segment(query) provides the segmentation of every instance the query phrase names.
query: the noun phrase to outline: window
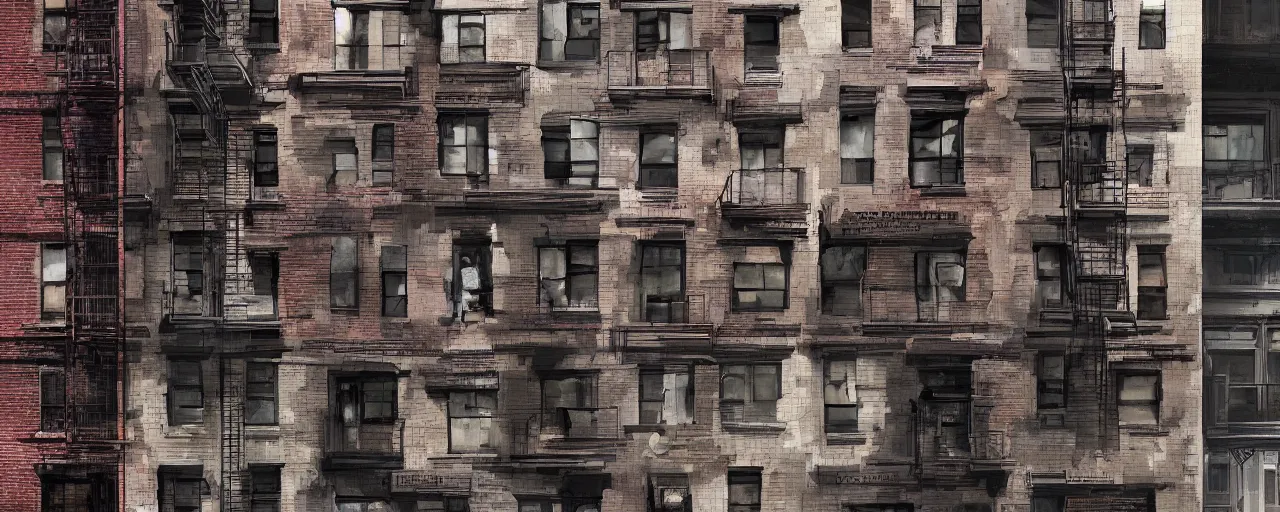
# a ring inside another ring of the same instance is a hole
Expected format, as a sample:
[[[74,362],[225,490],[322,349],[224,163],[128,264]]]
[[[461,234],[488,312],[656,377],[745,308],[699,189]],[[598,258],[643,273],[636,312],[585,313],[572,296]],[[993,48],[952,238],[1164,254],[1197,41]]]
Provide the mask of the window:
[[[781,386],[781,364],[771,364],[739,365],[726,365],[721,367],[721,390],[720,405],[721,421],[725,423],[752,423],[777,421],[777,402],[780,396]]]
[[[1091,184],[1098,183],[1102,180],[1107,169],[1106,157],[1107,145],[1107,128],[1095,126],[1091,128],[1072,130],[1069,134],[1069,149],[1075,162],[1079,162],[1082,166],[1081,184]]]
[[[481,63],[486,61],[485,45],[486,41],[486,20],[485,15],[477,13],[465,14],[443,14],[441,18],[441,37],[440,64],[475,63]]]
[[[757,469],[730,469],[727,476],[729,491],[729,512],[758,512],[761,508],[761,494],[762,480],[761,471]]]
[[[1165,0],[1141,0],[1141,8],[1139,22],[1139,49],[1163,49],[1165,45],[1166,33],[1165,34],[1166,12]]]
[[[955,41],[957,45],[982,45],[982,5],[981,0],[957,0],[957,16]]]
[[[252,319],[274,319],[277,315],[278,278],[279,272],[279,262],[277,253],[253,252],[249,259],[253,282],[253,293],[256,298],[257,304],[251,304],[248,313]]]
[[[659,187],[674,188],[678,186],[677,160],[678,147],[675,128],[653,128],[642,129],[640,136],[640,173],[639,188]]]
[[[914,512],[914,506],[910,504],[876,504],[860,505],[853,505],[845,509],[845,512]],[[953,509],[957,512],[971,512],[970,506],[963,506]]]
[[[437,496],[429,496],[418,501],[416,510],[424,512],[469,512],[469,499],[465,497]],[[367,512],[374,512],[374,508],[370,508]],[[384,509],[376,509],[380,511]]]
[[[203,423],[203,403],[202,366],[199,360],[170,360],[168,366],[168,394],[169,424],[174,426],[181,425],[199,424]]]
[[[961,252],[921,252],[916,254],[916,276],[918,304],[922,306],[929,304],[936,305],[942,303],[965,301],[965,254]]]
[[[409,44],[408,37],[413,33],[409,26],[406,13],[393,10],[356,10],[352,8],[339,7],[334,9],[335,29],[334,70],[403,70],[412,58],[406,51],[402,58],[402,49]],[[371,39],[371,35],[380,36],[380,39]]]
[[[671,425],[693,423],[693,395],[692,372],[686,369],[682,371],[666,371],[658,369],[647,370],[643,368],[640,373],[639,393],[640,397],[639,410],[641,424],[666,424]]]
[[[1166,318],[1167,310],[1167,293],[1166,264],[1163,246],[1138,246],[1138,307],[1137,318],[1144,320],[1160,320]]]
[[[733,298],[733,311],[768,311],[785,309],[788,303],[789,273],[786,264],[764,264],[734,263]]]
[[[635,14],[636,28],[635,51],[640,52],[653,52],[662,49],[672,50],[690,48],[692,44],[692,14],[688,12],[658,11],[640,11]]]
[[[1059,130],[1034,130],[1030,132],[1031,140],[1032,184],[1034,188],[1057,188],[1061,186],[1062,176],[1061,169],[1063,132]]]
[[[497,391],[465,391],[449,393],[448,406],[449,430],[449,453],[470,453],[488,451],[494,447],[492,440],[494,415],[497,408]]]
[[[745,71],[750,72],[756,71],[771,72],[778,72],[779,40],[779,19],[774,17],[760,16],[746,16],[745,21],[744,33],[745,57]]]
[[[872,9],[870,0],[842,0],[841,7],[842,47],[847,48],[872,48],[871,33],[871,19]]]
[[[279,9],[277,0],[250,0],[250,16],[249,34],[246,42],[252,45],[275,45],[279,43],[278,32]]]
[[[377,124],[373,126],[372,157],[372,181],[374,185],[391,185],[394,171],[395,129],[394,124]]]
[[[1230,491],[1230,466],[1229,462],[1220,460],[1215,460],[1212,455],[1206,473],[1207,473],[1206,492],[1216,494],[1228,494]]]
[[[1143,187],[1149,187],[1153,185],[1153,171],[1154,147],[1150,145],[1130,145],[1127,147],[1126,162],[1128,174],[1128,183],[1137,185]]]
[[[1245,124],[1206,123],[1204,127],[1203,151],[1206,199],[1230,200],[1237,199],[1259,199],[1271,196],[1270,173],[1267,156],[1266,127],[1261,119]]]
[[[862,288],[866,265],[866,248],[861,246],[830,246],[823,248],[820,262],[822,294],[822,310],[824,314],[840,315],[844,316],[862,314]]]
[[[382,309],[382,316],[391,317],[407,317],[407,246],[382,246],[381,253]]]
[[[173,296],[172,313],[176,315],[204,315],[204,239],[200,234],[190,233],[175,233],[172,237],[173,263],[172,292]]]
[[[1121,374],[1119,378],[1119,391],[1118,402],[1119,421],[1121,425],[1157,425],[1159,418],[1159,409],[1161,397],[1161,386],[1159,374]]]
[[[941,32],[942,16],[941,0],[914,0],[914,26],[915,30],[914,41],[915,46],[931,46],[937,43]]]
[[[872,184],[874,180],[874,132],[875,116],[872,112],[860,114],[844,114],[841,118],[840,134],[841,154],[841,165],[840,184]]]
[[[592,409],[596,407],[596,384],[594,376],[585,375],[546,378],[542,380],[543,426],[547,427],[566,428],[570,410]]]
[[[688,474],[649,474],[648,478],[649,498],[649,510],[655,512],[660,510],[672,512],[692,512],[691,488]]]
[[[281,469],[277,466],[251,465],[249,469],[250,477],[250,494],[251,507],[250,512],[279,512],[281,499]]]
[[[363,70],[369,68],[369,45],[370,11],[353,11],[346,8],[335,8],[335,70]]]
[[[488,165],[488,118],[486,114],[474,113],[467,114],[461,113],[446,114],[442,113],[439,118],[440,130],[439,164],[442,175],[459,175],[478,176],[487,175]]]
[[[574,186],[595,187],[599,172],[599,154],[598,145],[599,133],[597,123],[585,120],[572,120],[569,127],[547,127],[543,129],[542,145],[544,153],[544,178],[556,180],[565,185]]]
[[[1037,357],[1037,411],[1060,413],[1066,407],[1066,367],[1066,357],[1062,354],[1041,353]],[[1062,416],[1057,416],[1054,420],[1057,426],[1061,426]]]
[[[1263,483],[1265,504],[1273,506],[1279,504],[1277,500],[1278,496],[1277,489],[1277,470],[1274,466],[1268,467],[1264,466],[1264,476]]]
[[[661,323],[679,323],[687,321],[687,305],[684,293],[684,265],[685,249],[683,245],[663,244],[643,244],[641,248],[641,291],[645,308],[645,319],[650,322]]]
[[[43,485],[41,512],[93,512],[100,509],[95,506],[96,499],[102,491],[101,484],[97,485],[92,481],[79,479],[55,480],[46,476]]]
[[[253,187],[278,187],[278,157],[277,134],[275,130],[254,131],[254,164]]]
[[[456,308],[455,316],[461,320],[468,311],[491,311],[492,301],[491,250],[488,240],[474,242],[456,242],[454,246],[454,262],[451,288],[454,294]]]
[[[518,500],[518,512],[552,512],[552,505],[550,500],[544,499],[527,499],[523,498]]]
[[[59,321],[64,320],[67,302],[66,295],[67,281],[67,263],[66,246],[61,244],[46,244],[41,246],[42,251],[41,260],[41,320],[46,321]]]
[[[555,0],[543,0],[540,27],[539,59],[543,61],[597,61],[599,57],[600,39],[600,7],[598,2],[587,2]]]
[[[330,178],[330,184],[341,185],[349,185],[354,183],[358,175],[358,150],[354,140],[348,139],[326,141],[330,149],[333,163],[332,174]]]
[[[610,481],[610,476],[601,474],[564,475],[561,491],[562,503],[561,512],[600,512],[604,490]]]
[[[43,180],[58,181],[63,180],[63,170],[64,148],[62,139],[61,120],[57,114],[45,114],[43,118],[42,140],[43,150]]]
[[[595,242],[569,242],[563,245],[539,247],[539,271],[540,287],[539,304],[550,306],[551,310],[596,310],[598,306],[598,273],[597,246]]]
[[[760,129],[740,128],[739,133],[740,162],[742,169],[754,170],[767,169],[777,169],[783,167],[783,144],[785,137],[785,131],[783,127],[771,127]]]
[[[1059,47],[1060,0],[1026,0],[1027,35],[1028,48],[1055,48]]]
[[[959,186],[964,184],[963,171],[963,126],[964,114],[956,113],[942,116],[923,116],[913,115],[911,122],[911,131],[910,166],[912,187],[950,186]]]
[[[68,16],[66,10],[66,0],[45,0],[43,18],[43,50],[47,52],[59,52],[66,50],[68,23]]]
[[[203,466],[160,466],[158,472],[160,488],[160,510],[167,512],[201,512],[201,498],[207,492],[203,474]]]
[[[330,277],[330,288],[331,308],[341,309],[358,308],[359,287],[358,278],[358,245],[353,237],[336,237],[332,243]]]
[[[275,363],[263,362],[247,362],[246,367],[246,394],[244,419],[245,425],[277,425],[277,383],[278,367]]]
[[[824,424],[826,433],[850,433],[858,431],[858,401],[856,380],[857,370],[857,360],[828,360],[824,362]]]
[[[1042,308],[1061,308],[1067,305],[1063,288],[1064,281],[1063,269],[1066,253],[1066,247],[1061,245],[1047,245],[1035,247],[1035,256],[1038,305]]]
[[[344,419],[351,424],[393,424],[397,417],[397,405],[398,385],[396,377],[388,374],[338,380],[339,394],[339,403]]]
[[[40,369],[40,432],[61,432],[65,429],[66,411],[66,378],[64,369],[48,367]]]
[[[1046,497],[1042,496],[1037,496],[1033,498],[1031,512],[1064,512],[1064,497],[1054,496]]]

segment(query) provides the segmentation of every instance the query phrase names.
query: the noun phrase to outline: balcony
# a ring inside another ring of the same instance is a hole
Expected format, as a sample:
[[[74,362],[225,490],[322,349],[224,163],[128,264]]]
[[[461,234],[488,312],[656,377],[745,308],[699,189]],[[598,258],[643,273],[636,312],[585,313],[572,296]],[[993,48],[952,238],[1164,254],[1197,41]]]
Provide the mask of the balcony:
[[[400,418],[391,423],[365,423],[351,426],[345,425],[339,420],[330,420],[325,427],[325,450],[322,468],[328,470],[403,469],[404,463],[404,419]]]
[[[191,40],[180,40],[167,29],[165,33],[166,49],[166,64],[175,87],[187,95],[199,111],[216,119],[223,119],[225,115],[223,103],[207,59],[205,42],[203,38]]]
[[[688,99],[692,98],[713,99],[714,71],[708,50],[663,50],[645,52],[623,51],[608,52],[606,57],[608,92],[612,100],[622,100],[648,98],[657,99]]]
[[[1275,189],[1275,169],[1268,168],[1267,162],[1257,161],[1204,161],[1203,206],[1205,216],[1215,218],[1249,220],[1280,217],[1280,196]]]
[[[735,171],[727,178],[718,201],[722,217],[734,227],[756,227],[785,234],[797,234],[802,235],[806,233],[809,208],[805,194],[806,176],[804,168],[780,168],[776,169],[744,169]]]
[[[1111,162],[1084,162],[1074,164],[1081,168],[1075,174],[1084,178],[1077,182],[1069,182],[1064,185],[1064,192],[1074,198],[1073,208],[1075,215],[1112,215],[1125,213],[1127,202],[1126,170]]]
[[[435,94],[435,102],[440,105],[485,105],[498,104],[523,105],[529,85],[528,70],[527,65],[488,62],[484,63],[443,64],[439,67],[440,79],[439,86]]]

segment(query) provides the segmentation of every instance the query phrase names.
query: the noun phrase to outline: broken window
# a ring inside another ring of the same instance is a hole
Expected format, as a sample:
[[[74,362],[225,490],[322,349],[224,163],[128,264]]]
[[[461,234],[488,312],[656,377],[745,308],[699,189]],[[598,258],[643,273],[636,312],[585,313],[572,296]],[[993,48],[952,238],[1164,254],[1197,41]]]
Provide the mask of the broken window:
[[[554,310],[594,310],[598,308],[598,273],[597,246],[595,242],[568,242],[563,245],[539,247],[539,280],[540,288],[539,303],[550,306]]]
[[[914,46],[931,46],[937,43],[940,36],[942,20],[941,0],[914,0]]]
[[[61,432],[65,429],[66,411],[66,380],[65,371],[60,368],[47,367],[40,369],[40,432]]]
[[[1037,355],[1037,411],[1058,413],[1066,407],[1066,367],[1066,357],[1062,354],[1043,353]],[[1063,418],[1059,416],[1054,419],[1059,425]]]
[[[490,312],[492,308],[492,296],[491,255],[488,241],[469,243],[455,243],[453,253],[454,262],[451,288],[455,303],[455,318],[464,319],[465,312],[474,311]]]
[[[1126,155],[1126,165],[1128,173],[1128,183],[1137,185],[1143,187],[1149,187],[1153,185],[1153,171],[1154,147],[1150,145],[1128,145]]]
[[[842,0],[841,7],[842,47],[847,48],[872,48],[871,33],[872,25],[871,21],[872,9],[870,0]]]
[[[1063,132],[1059,130],[1034,130],[1030,132],[1031,142],[1031,155],[1033,188],[1060,188],[1062,180],[1061,168]]]
[[[693,400],[692,373],[686,369],[682,371],[666,371],[659,369],[648,370],[642,369],[640,373],[639,394],[640,424],[665,424],[670,425],[691,423],[693,419]]]
[[[61,244],[43,244],[41,248],[41,320],[46,321],[60,321],[64,319],[67,305],[66,292],[68,279],[66,246]]]
[[[159,485],[160,510],[167,512],[201,512],[201,498],[207,491],[202,466],[160,466],[158,471]]]
[[[356,10],[352,8],[339,7],[334,9],[335,26],[335,47],[334,70],[403,70],[405,66],[402,62],[402,49],[408,45],[408,36],[413,33],[409,26],[406,13],[393,10]],[[403,58],[406,63],[411,59],[406,53]],[[371,36],[380,36],[380,39],[371,39]]]
[[[43,50],[47,52],[60,52],[66,50],[68,23],[67,4],[66,0],[45,0],[43,16]]]
[[[377,185],[391,185],[394,171],[395,135],[395,124],[377,124],[373,126],[372,155],[372,184]]]
[[[350,237],[335,237],[332,242],[330,269],[330,288],[331,308],[340,309],[357,308],[359,291],[358,246],[354,238]]]
[[[168,364],[168,414],[170,426],[199,424],[203,424],[203,401],[202,366],[199,360],[187,360],[171,359]]]
[[[571,120],[569,127],[543,127],[542,145],[544,153],[544,178],[558,180],[561,184],[573,186],[595,187],[599,172],[599,128],[596,122],[585,120]]]
[[[600,2],[565,1],[561,0],[543,0],[540,27],[539,59],[543,61],[597,61],[599,57],[600,39]]]
[[[875,117],[874,112],[857,114],[847,113],[841,116],[840,134],[841,155],[841,165],[840,184],[872,184],[874,180],[874,133]]]
[[[725,365],[721,367],[721,390],[720,403],[721,421],[725,423],[769,423],[777,421],[777,405],[781,392],[781,365],[776,363],[747,365]]]
[[[692,14],[688,12],[662,11],[640,11],[635,13],[636,27],[635,51],[640,52],[653,52],[662,49],[672,50],[683,49],[689,49],[692,45]]]
[[[1165,45],[1165,37],[1166,9],[1165,0],[1141,0],[1141,8],[1139,22],[1139,49],[1163,49]]]
[[[965,252],[918,252],[916,256],[916,270],[917,300],[922,314],[944,303],[965,301]]]
[[[593,413],[596,406],[596,380],[594,376],[588,375],[578,375],[547,378],[542,380],[543,427],[568,428],[574,412]]]
[[[648,478],[649,498],[649,510],[655,512],[659,511],[676,512],[692,512],[691,488],[688,474],[649,474]]]
[[[277,309],[279,262],[277,253],[259,252],[250,253],[249,263],[252,276],[254,301],[250,306],[248,314],[253,319],[275,319],[278,313]]]
[[[1055,48],[1059,47],[1060,0],[1026,0],[1027,35],[1028,48]]]
[[[487,451],[494,447],[492,439],[494,415],[497,408],[497,391],[458,391],[449,393],[448,404],[449,438],[449,453],[471,453]]]
[[[763,264],[747,263],[734,263],[733,298],[733,311],[769,311],[785,309],[788,303],[789,275],[787,265],[780,263]]]
[[[485,46],[486,38],[486,19],[483,14],[472,13],[468,14],[444,14],[441,19],[442,33],[441,39],[440,64],[471,63],[485,62],[486,58]]]
[[[761,510],[762,475],[759,469],[749,468],[732,468],[728,470],[727,478],[729,490],[728,495],[729,508],[727,512],[757,512]]]
[[[1267,161],[1266,126],[1261,122],[1245,124],[1205,124],[1203,140],[1204,147],[1203,154],[1207,199],[1231,200],[1236,199],[1258,199],[1271,197],[1270,171]]]
[[[687,321],[687,302],[684,293],[684,266],[685,248],[683,244],[643,244],[641,250],[640,287],[645,308],[645,319],[650,322],[661,323],[678,323]]]
[[[1142,373],[1140,374],[1123,374],[1119,376],[1118,408],[1119,414],[1120,425],[1158,425],[1161,394],[1160,374],[1156,373]]]
[[[279,466],[257,465],[250,465],[249,469],[250,483],[250,512],[280,512],[281,506],[281,471]]]
[[[1161,320],[1166,318],[1167,308],[1167,293],[1166,266],[1164,247],[1160,246],[1138,246],[1138,305],[1137,318],[1147,320]]]
[[[42,139],[43,151],[43,180],[58,181],[63,180],[63,170],[64,148],[62,139],[61,120],[57,114],[44,114],[43,119]]]
[[[248,36],[246,42],[250,44],[265,45],[274,45],[279,43],[278,34],[279,8],[277,0],[251,0],[249,16],[250,20]]]
[[[246,395],[244,417],[245,425],[277,425],[277,383],[278,367],[275,363],[263,362],[247,362],[246,367]]]
[[[981,0],[957,0],[957,10],[955,44],[960,45],[981,45],[983,33],[982,26],[982,5]]]
[[[763,16],[747,16],[745,20],[744,33],[745,57],[745,70],[749,73],[754,71],[775,72],[779,70],[778,62],[779,50],[779,19],[775,17]]]
[[[820,262],[822,294],[822,310],[824,314],[841,315],[857,315],[862,313],[862,288],[866,265],[866,248],[862,246],[832,246],[823,248]]]
[[[963,169],[963,112],[943,115],[913,115],[911,122],[910,170],[912,187],[957,186],[964,184]]]
[[[854,358],[843,360],[825,360],[824,365],[824,417],[825,433],[850,433],[858,431],[859,403],[857,393],[857,362]]]
[[[640,171],[639,188],[673,188],[678,187],[677,157],[678,149],[676,132],[675,128],[657,127],[652,127],[640,130]]]
[[[387,245],[381,247],[381,256],[380,260],[382,289],[382,316],[389,317],[407,317],[407,246]]]
[[[275,130],[259,130],[254,132],[254,160],[253,185],[256,189],[260,187],[277,187],[279,183],[278,166],[278,155],[277,134]]]
[[[1063,268],[1067,248],[1061,245],[1046,245],[1035,247],[1035,256],[1038,304],[1042,308],[1060,308],[1066,305],[1065,296],[1063,288],[1064,281]]]
[[[439,154],[441,175],[455,175],[480,176],[488,174],[488,116],[482,113],[442,113],[439,118],[440,141]]]

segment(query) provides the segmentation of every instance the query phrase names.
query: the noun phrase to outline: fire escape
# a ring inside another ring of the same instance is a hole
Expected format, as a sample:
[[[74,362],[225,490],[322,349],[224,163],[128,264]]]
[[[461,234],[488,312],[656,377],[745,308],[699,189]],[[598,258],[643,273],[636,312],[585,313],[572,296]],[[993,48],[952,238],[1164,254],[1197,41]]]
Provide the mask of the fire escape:
[[[1118,439],[1113,380],[1106,350],[1107,336],[1134,330],[1136,321],[1129,307],[1127,269],[1127,170],[1108,148],[1124,145],[1126,94],[1123,53],[1115,55],[1114,11],[1110,0],[1073,0],[1066,3],[1062,57],[1065,115],[1064,138],[1068,148],[1064,153],[1066,176],[1063,188],[1067,238],[1070,253],[1073,330],[1071,344],[1072,364],[1092,375],[1098,404],[1097,435],[1102,446],[1114,446]]]

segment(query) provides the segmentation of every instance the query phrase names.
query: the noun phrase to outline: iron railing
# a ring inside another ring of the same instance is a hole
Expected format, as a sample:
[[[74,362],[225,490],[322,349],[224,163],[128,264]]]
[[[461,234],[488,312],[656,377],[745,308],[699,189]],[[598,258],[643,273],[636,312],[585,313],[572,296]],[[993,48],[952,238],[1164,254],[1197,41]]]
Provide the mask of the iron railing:
[[[1203,201],[1235,201],[1276,199],[1273,182],[1274,173],[1264,162],[1242,161],[1204,161]]]
[[[1210,404],[1210,424],[1237,423],[1255,423],[1280,422],[1280,384],[1252,383],[1229,383],[1224,376],[1216,376],[1210,380],[1207,400]]]
[[[743,169],[732,172],[727,179],[719,199],[721,205],[743,207],[782,206],[792,206],[804,204],[805,169],[801,168],[775,168],[771,169]]]
[[[611,51],[606,55],[608,88],[645,88],[675,90],[710,90],[714,79],[714,72],[709,50],[660,50],[643,52],[625,51]]]
[[[346,425],[340,420],[332,420],[326,423],[326,455],[332,457],[359,458],[392,458],[403,457],[405,420],[401,418],[389,423],[361,423],[354,425]]]

